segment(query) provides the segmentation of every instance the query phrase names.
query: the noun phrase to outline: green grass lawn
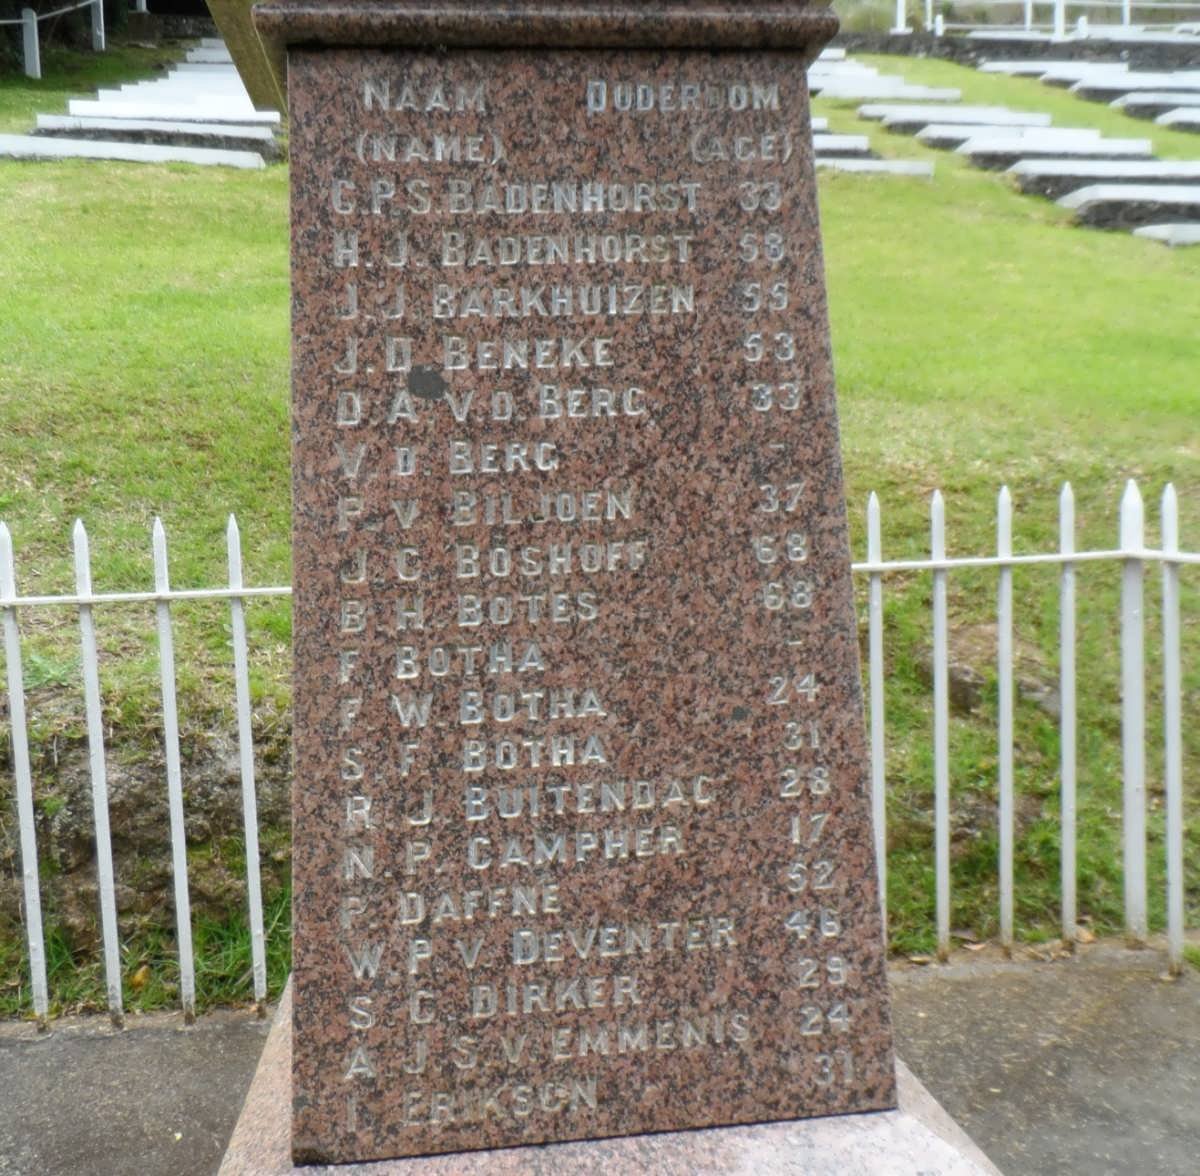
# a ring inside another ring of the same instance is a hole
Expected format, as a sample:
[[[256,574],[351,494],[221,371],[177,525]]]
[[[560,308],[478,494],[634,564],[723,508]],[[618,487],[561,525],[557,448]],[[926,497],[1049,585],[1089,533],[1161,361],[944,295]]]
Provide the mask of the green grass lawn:
[[[912,556],[928,551],[928,496],[936,486],[946,493],[950,552],[977,555],[994,547],[994,495],[1005,481],[1016,495],[1016,550],[1046,550],[1055,542],[1058,487],[1068,478],[1076,489],[1080,547],[1115,547],[1117,503],[1126,478],[1140,480],[1154,539],[1159,491],[1172,480],[1180,493],[1185,545],[1200,542],[1199,250],[1174,252],[1130,236],[1074,229],[1054,204],[1017,194],[1004,179],[854,120],[852,104],[816,103],[837,130],[868,131],[883,154],[934,159],[934,181],[822,174],[820,194],[855,555],[862,558],[865,500],[873,488],[883,500],[885,555]],[[78,515],[88,522],[98,589],[143,589],[151,582],[149,525],[156,514],[168,525],[175,586],[214,585],[224,576],[224,525],[231,510],[241,522],[249,584],[289,580],[287,174],[281,165],[260,172],[80,163],[0,164],[0,290],[0,515],[13,530],[21,589],[48,593],[71,588],[70,523]],[[933,941],[928,579],[908,574],[887,582],[891,943],[900,951],[928,952]],[[983,675],[979,706],[952,721],[954,927],[976,937],[997,933],[994,575],[966,572],[951,578],[952,654]],[[1080,909],[1098,932],[1121,927],[1119,677],[1116,649],[1117,570],[1080,571]],[[1058,933],[1058,739],[1054,717],[1025,697],[1017,709],[1017,918],[1021,937],[1038,940]],[[101,624],[104,697],[113,757],[136,758],[158,735],[157,665],[145,611],[119,609]],[[1152,138],[1163,155],[1200,155],[1200,137],[1173,135],[1035,83],[979,74],[944,62],[877,59],[911,81],[961,86],[965,100],[1051,110],[1057,123]],[[75,617],[38,611],[23,618],[36,756],[81,738]],[[220,609],[176,609],[185,737],[232,725],[227,622]],[[50,62],[42,87],[0,79],[0,129],[23,129],[36,109],[62,109],[66,96],[150,66],[154,55],[130,52]],[[1056,575],[1051,571],[1017,573],[1019,674],[1031,689],[1057,681]],[[250,609],[259,731],[287,724],[289,612],[278,601]],[[1147,582],[1152,920],[1162,926],[1162,823],[1155,573]],[[243,996],[247,950],[236,909],[205,932],[203,998]],[[50,927],[64,1003],[94,1000],[96,963]],[[153,964],[142,1000],[170,999],[170,927],[128,945],[129,970]],[[1185,714],[1200,696],[1200,577],[1188,573]],[[1192,787],[1189,843],[1189,926],[1200,924],[1200,803]],[[20,951],[0,945],[0,1007],[16,1009]],[[273,980],[286,972],[286,919],[276,922]],[[286,909],[286,866],[273,868],[275,912]],[[1200,760],[1200,733],[1186,728],[1191,779]]]

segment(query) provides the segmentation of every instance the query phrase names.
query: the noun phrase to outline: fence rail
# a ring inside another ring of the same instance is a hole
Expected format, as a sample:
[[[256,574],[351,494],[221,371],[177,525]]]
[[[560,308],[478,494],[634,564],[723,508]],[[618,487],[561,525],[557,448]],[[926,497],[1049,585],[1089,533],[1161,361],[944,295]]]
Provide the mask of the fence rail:
[[[1063,940],[1073,941],[1077,932],[1076,794],[1077,784],[1076,568],[1083,563],[1105,563],[1121,567],[1121,624],[1124,921],[1128,941],[1139,944],[1148,936],[1143,585],[1147,563],[1161,565],[1166,911],[1169,966],[1175,972],[1182,966],[1184,939],[1183,778],[1180,571],[1200,563],[1200,554],[1180,550],[1177,495],[1169,484],[1161,497],[1159,549],[1146,547],[1143,502],[1135,482],[1128,482],[1120,505],[1117,549],[1076,551],[1074,498],[1069,483],[1060,491],[1058,551],[1018,555],[1012,548],[1013,502],[1006,486],[998,494],[995,555],[951,558],[946,554],[945,503],[939,491],[930,500],[930,558],[884,561],[880,501],[871,493],[867,509],[867,560],[852,565],[854,575],[867,578],[868,678],[871,799],[881,892],[886,905],[886,751],[884,685],[884,578],[898,573],[924,572],[932,577],[934,853],[936,932],[939,957],[950,948],[949,578],[959,569],[997,568],[998,804],[998,879],[1000,940],[1010,947],[1014,937],[1014,568],[1051,564],[1059,569],[1061,845],[1061,919]],[[230,515],[226,533],[227,585],[210,589],[170,588],[166,531],[157,519],[151,534],[155,589],[145,592],[98,593],[93,590],[88,537],[81,521],[73,530],[76,592],[68,595],[18,595],[14,550],[7,525],[0,521],[0,626],[3,630],[30,984],[34,1014],[44,1026],[49,1008],[31,767],[18,612],[48,606],[73,607],[78,611],[108,1009],[115,1025],[123,1018],[117,918],[93,607],[112,603],[153,602],[158,643],[181,1004],[186,1020],[195,1016],[195,992],[171,605],[190,600],[228,600],[230,610],[254,999],[262,1008],[267,990],[245,606],[247,599],[290,595],[288,586],[248,587],[243,582],[241,542],[236,520]]]
[[[34,79],[41,79],[40,41],[38,25],[40,21],[51,19],[81,8],[91,7],[91,38],[93,51],[102,52],[107,46],[103,10],[103,0],[79,0],[79,2],[61,7],[49,12],[39,13],[28,7],[23,8],[19,19],[0,20],[0,25],[21,25],[23,32],[22,41],[25,76]]]

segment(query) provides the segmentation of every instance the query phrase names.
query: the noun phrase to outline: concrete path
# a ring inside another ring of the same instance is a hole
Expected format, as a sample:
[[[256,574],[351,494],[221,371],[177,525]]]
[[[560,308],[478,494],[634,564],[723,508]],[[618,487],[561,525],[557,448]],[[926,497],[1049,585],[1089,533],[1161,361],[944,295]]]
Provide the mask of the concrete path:
[[[1200,974],[1191,969],[1177,982],[1162,981],[1163,956],[1096,944],[1070,960],[1006,963],[997,952],[961,953],[949,966],[896,965],[892,971],[898,1049],[910,1067],[1007,1176],[1119,1176],[1147,1171],[1159,1176],[1194,1176],[1200,1151]],[[117,1035],[98,1017],[57,1022],[52,1033],[39,1040],[29,1025],[0,1024],[0,1176],[210,1176],[215,1173],[265,1039],[267,1026],[245,1010],[208,1015],[189,1030],[173,1014],[130,1018],[130,1028]]]

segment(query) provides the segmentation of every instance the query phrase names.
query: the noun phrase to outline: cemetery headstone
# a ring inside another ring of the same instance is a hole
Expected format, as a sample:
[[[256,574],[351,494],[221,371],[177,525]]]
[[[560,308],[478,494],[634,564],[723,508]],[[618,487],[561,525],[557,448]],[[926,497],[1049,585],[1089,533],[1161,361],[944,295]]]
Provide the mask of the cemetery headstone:
[[[826,9],[783,3],[379,6],[275,0],[255,8],[256,25],[279,74],[286,51],[292,181],[295,675],[293,1153],[298,1162],[342,1162],[891,1108],[895,1082],[868,796],[858,653],[804,69],[837,24]]]

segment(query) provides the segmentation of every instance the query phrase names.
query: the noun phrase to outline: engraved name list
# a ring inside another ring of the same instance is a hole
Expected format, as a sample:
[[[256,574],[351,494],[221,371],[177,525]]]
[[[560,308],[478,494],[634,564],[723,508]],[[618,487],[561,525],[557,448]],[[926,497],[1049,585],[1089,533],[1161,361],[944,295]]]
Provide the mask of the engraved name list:
[[[863,757],[856,646],[803,75],[786,54],[298,52],[292,54],[295,448],[295,1146],[298,1157],[336,1161],[769,1119],[889,1105],[892,1077]]]

